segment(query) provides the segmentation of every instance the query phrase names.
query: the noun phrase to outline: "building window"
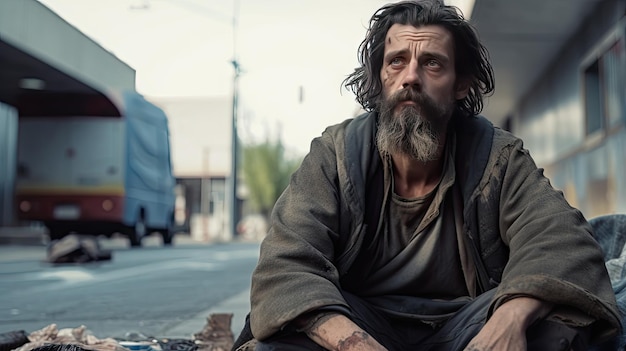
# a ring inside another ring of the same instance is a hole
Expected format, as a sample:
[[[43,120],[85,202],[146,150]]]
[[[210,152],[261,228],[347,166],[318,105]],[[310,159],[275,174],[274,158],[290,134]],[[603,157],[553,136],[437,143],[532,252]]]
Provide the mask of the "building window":
[[[603,116],[601,104],[601,95],[600,82],[599,65],[597,61],[586,69],[584,74],[585,80],[585,101],[586,123],[586,130],[587,134],[591,134],[603,128]]]
[[[225,178],[211,178],[211,184],[210,203],[209,212],[214,215],[216,212],[223,211],[225,205],[226,183]]]
[[[611,47],[601,59],[602,66],[604,67],[605,85],[604,83],[605,98],[604,105],[605,103],[607,121],[610,127],[614,126],[619,122],[624,120],[626,98],[625,83],[626,78],[625,59],[623,44],[621,40]]]
[[[625,120],[626,108],[626,67],[623,39],[620,39],[611,46],[589,65],[584,70],[584,89],[586,124],[586,133],[589,135],[612,127]]]

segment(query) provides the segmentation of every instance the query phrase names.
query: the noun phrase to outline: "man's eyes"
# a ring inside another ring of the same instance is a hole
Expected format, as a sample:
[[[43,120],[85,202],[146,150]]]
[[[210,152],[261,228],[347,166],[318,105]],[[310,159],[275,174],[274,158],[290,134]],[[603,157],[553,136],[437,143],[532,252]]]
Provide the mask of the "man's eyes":
[[[423,66],[430,68],[438,68],[442,67],[442,65],[440,61],[436,59],[428,59],[423,62]],[[402,57],[396,57],[389,60],[389,65],[394,66],[400,66],[405,64],[406,60]]]
[[[396,58],[392,58],[389,62],[390,65],[394,66],[400,65],[404,63],[404,59],[400,57],[394,57]]]
[[[440,62],[434,59],[430,59],[425,62],[425,66],[433,68],[437,68],[442,66],[441,65]]]

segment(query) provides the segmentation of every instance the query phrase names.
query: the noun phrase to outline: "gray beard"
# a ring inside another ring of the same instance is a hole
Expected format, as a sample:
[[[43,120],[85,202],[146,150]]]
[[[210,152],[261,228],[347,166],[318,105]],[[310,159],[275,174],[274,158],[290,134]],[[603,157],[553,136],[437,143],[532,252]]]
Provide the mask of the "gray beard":
[[[376,138],[378,149],[385,153],[392,154],[403,154],[422,162],[434,161],[439,158],[439,148],[442,136],[445,132],[455,104],[445,105],[437,105],[428,97],[422,94],[416,97],[419,109],[415,106],[403,106],[398,113],[392,112],[398,103],[398,97],[392,97],[380,103],[380,113]]]
[[[407,107],[402,109],[398,116],[390,118],[385,118],[381,117],[377,133],[377,145],[381,151],[392,155],[400,153],[407,155],[416,160],[424,162],[436,160],[438,158],[439,136],[432,131],[432,126],[430,122],[424,119],[416,112],[414,107]]]

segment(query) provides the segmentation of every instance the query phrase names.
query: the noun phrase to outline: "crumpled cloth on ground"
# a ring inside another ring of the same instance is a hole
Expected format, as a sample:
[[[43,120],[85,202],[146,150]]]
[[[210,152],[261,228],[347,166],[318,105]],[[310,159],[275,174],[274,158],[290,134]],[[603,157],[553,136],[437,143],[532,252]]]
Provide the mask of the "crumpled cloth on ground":
[[[589,221],[594,231],[594,235],[604,254],[604,260],[616,298],[617,304],[621,314],[622,319],[622,323],[626,328],[626,214],[610,214],[592,218]],[[613,341],[599,347],[591,348],[594,351],[621,351],[626,350],[626,329],[622,334],[616,337]]]
[[[140,342],[152,343],[152,351],[230,351],[234,343],[234,335],[231,328],[231,324],[233,313],[216,313],[209,316],[206,324],[202,330],[194,334],[191,339],[161,338],[149,337],[139,333],[127,333],[126,339],[136,342]],[[124,341],[119,341],[123,346],[127,346]]]
[[[60,345],[65,344],[75,345],[88,350],[103,351],[130,351],[117,343],[119,342],[112,338],[99,339],[90,333],[84,325],[76,328],[64,328],[59,330],[56,324],[51,324],[41,329],[33,332],[28,335],[29,342],[12,351],[32,351],[36,348],[52,344],[56,344]]]
[[[99,339],[90,333],[84,325],[77,328],[70,328],[58,329],[56,324],[51,324],[28,335],[29,342],[13,350],[14,351],[131,351],[119,343],[125,342],[111,338]],[[153,344],[152,350],[165,351],[230,351],[234,343],[234,335],[231,329],[232,313],[218,313],[209,315],[206,325],[200,332],[193,334],[193,340],[181,339],[164,339],[149,338],[142,335],[128,335],[134,342],[148,341]],[[71,345],[78,346],[72,349]],[[43,347],[39,350],[35,349]]]
[[[612,258],[605,262],[606,266],[611,282],[614,287],[616,286],[626,278],[626,246],[625,244],[619,256],[620,257]]]
[[[36,348],[32,350],[35,351],[91,351],[80,346],[73,344],[48,344]]]
[[[96,237],[86,235],[70,234],[59,240],[56,240],[50,243],[47,250],[47,261],[51,263],[82,263],[106,260],[111,260],[112,255],[110,250],[102,250]]]

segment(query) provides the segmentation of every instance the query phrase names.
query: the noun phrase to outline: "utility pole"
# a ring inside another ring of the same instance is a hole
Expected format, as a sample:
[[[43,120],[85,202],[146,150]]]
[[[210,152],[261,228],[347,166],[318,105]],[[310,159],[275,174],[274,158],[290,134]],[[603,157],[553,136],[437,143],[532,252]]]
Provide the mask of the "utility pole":
[[[237,120],[238,114],[239,78],[241,71],[237,56],[237,42],[238,14],[239,0],[233,0],[233,16],[232,20],[233,32],[233,59],[231,62],[234,68],[233,85],[232,114],[232,154],[230,190],[231,194],[230,212],[231,226],[231,231],[233,238],[237,236],[237,224],[239,220],[238,199],[237,200],[238,176],[239,144]]]
[[[209,147],[203,147],[202,160],[203,169],[201,177],[201,199],[202,237],[202,241],[206,242],[210,242],[209,221],[210,212],[211,190],[212,192],[209,168],[209,161],[210,151]]]
[[[237,224],[239,220],[239,209],[237,195],[238,181],[239,143],[237,122],[238,114],[239,79],[241,72],[241,68],[238,61],[237,48],[238,17],[239,15],[239,0],[233,0],[232,26],[233,38],[233,58],[231,62],[234,68],[233,85],[232,110],[232,121],[231,130],[232,134],[231,149],[232,154],[231,161],[232,159],[230,180],[227,184],[225,192],[226,198],[225,208],[230,203],[229,209],[230,223],[230,232],[234,238],[237,234]],[[140,5],[131,5],[130,9],[135,10],[150,10],[150,0],[143,0],[144,2]],[[194,3],[186,3],[177,3],[177,5],[181,5],[191,11],[190,5]],[[211,15],[217,19],[215,12]],[[223,16],[220,15],[218,19],[223,20]],[[225,236],[229,233],[222,233]]]

